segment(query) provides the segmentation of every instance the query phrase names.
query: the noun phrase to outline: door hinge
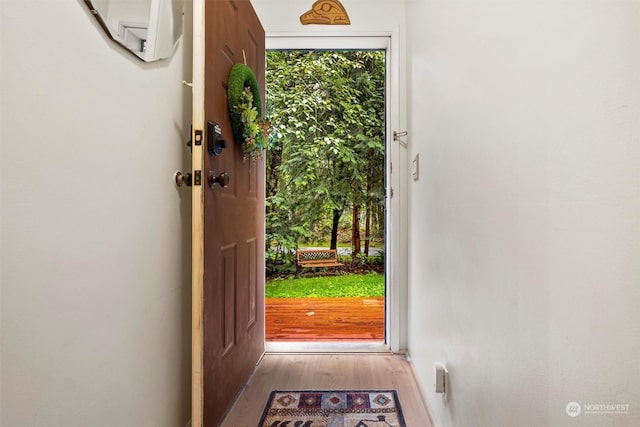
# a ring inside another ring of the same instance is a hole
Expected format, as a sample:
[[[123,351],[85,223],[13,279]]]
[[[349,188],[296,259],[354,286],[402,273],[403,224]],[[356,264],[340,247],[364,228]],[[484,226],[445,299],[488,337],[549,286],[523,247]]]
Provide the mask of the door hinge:
[[[196,186],[201,186],[202,176],[201,170],[195,170],[194,172],[193,185]]]
[[[195,130],[195,144],[196,146],[200,146],[202,145],[203,135],[203,131],[201,130]]]

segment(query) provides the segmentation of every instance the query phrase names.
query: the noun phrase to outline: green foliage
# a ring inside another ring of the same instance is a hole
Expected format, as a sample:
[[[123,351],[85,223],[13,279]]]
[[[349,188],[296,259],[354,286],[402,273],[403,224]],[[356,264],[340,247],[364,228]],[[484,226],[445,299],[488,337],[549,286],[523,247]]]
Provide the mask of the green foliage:
[[[362,265],[366,264],[368,261],[369,257],[368,255],[363,253],[360,253],[356,255],[356,262]]]
[[[371,273],[364,275],[328,276],[307,278],[277,279],[266,283],[266,298],[298,298],[307,297],[311,298],[328,297],[375,297],[384,296],[385,292],[384,279],[384,274]]]
[[[232,68],[229,75],[227,93],[228,105],[234,137],[235,141],[240,144],[244,141],[243,128],[244,127],[241,118],[241,112],[236,108],[242,103],[244,89],[249,88],[251,92],[253,99],[257,117],[262,117],[262,104],[259,86],[255,76],[251,68],[243,64],[237,63]]]
[[[375,264],[380,265],[384,264],[384,252],[379,253],[381,254],[369,256],[363,253],[358,254],[355,258],[350,255],[338,255],[338,261],[346,265],[358,266],[373,265]]]
[[[251,88],[245,87],[240,98],[239,104],[233,107],[240,115],[240,119],[243,126],[242,133],[243,137],[242,144],[243,151],[248,158],[261,159],[264,151],[270,149],[270,141],[269,136],[271,132],[270,122],[264,120],[260,117],[254,104],[254,100]]]
[[[318,223],[330,221],[354,203],[370,206],[376,205],[384,207],[384,182],[385,120],[385,56],[383,51],[269,51],[267,55],[267,110],[273,129],[274,147],[267,154],[267,251],[274,248],[282,253],[297,249],[297,243],[305,239],[325,237],[313,235]]]
[[[352,257],[349,255],[338,255],[338,262],[342,263],[343,264],[348,264],[352,262]]]
[[[378,252],[378,254],[371,257],[369,258],[373,258],[373,263],[384,264],[385,260],[385,251],[384,249],[380,249]]]

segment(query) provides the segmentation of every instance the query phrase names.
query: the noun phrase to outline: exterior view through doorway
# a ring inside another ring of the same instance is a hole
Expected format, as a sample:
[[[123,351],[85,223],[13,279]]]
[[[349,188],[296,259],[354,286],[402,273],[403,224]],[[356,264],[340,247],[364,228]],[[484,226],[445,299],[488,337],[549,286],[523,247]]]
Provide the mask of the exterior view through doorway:
[[[265,319],[267,351],[306,351],[323,350],[386,351],[390,349],[389,301],[394,294],[388,261],[393,259],[388,242],[394,239],[388,235],[391,217],[389,203],[392,161],[389,151],[389,38],[380,37],[353,44],[354,37],[329,47],[282,46],[292,40],[267,41],[267,112],[272,128],[273,145],[266,158],[266,258]],[[308,42],[310,38],[301,37],[298,42]]]

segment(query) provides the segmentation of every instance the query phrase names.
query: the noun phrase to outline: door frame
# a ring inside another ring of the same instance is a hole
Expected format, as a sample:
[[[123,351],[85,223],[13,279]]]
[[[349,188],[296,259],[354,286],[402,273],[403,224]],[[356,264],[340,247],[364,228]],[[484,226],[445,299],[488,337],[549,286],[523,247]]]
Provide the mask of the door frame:
[[[349,49],[366,50],[370,49],[385,50],[386,54],[385,147],[385,178],[387,190],[385,224],[385,282],[386,338],[384,343],[313,343],[307,342],[291,343],[265,342],[265,351],[273,353],[282,352],[367,352],[389,351],[399,353],[405,350],[407,300],[406,265],[407,237],[406,221],[401,220],[407,211],[404,180],[406,173],[406,143],[394,139],[394,132],[402,130],[400,126],[400,95],[401,89],[399,29],[386,31],[347,32],[343,31],[299,32],[266,32],[266,50],[287,49],[309,49],[340,50]]]
[[[192,303],[191,307],[192,329],[192,393],[191,397],[192,409],[191,413],[192,417],[191,423],[192,427],[201,427],[203,423],[204,395],[203,381],[204,345],[203,315],[204,279],[204,199],[203,186],[192,185],[191,189],[192,195]],[[205,0],[193,0],[193,53],[192,64],[193,68],[191,85],[192,91],[192,133],[191,137],[192,161],[191,173],[193,177],[196,170],[203,171],[203,143],[196,145],[196,131],[204,132],[205,126],[204,112],[205,108],[205,16]]]

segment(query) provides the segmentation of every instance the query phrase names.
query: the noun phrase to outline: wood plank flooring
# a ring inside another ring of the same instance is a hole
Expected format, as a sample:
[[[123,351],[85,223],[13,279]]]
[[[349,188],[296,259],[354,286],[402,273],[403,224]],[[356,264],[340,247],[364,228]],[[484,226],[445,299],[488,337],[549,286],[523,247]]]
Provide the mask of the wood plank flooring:
[[[366,298],[267,298],[265,302],[266,330],[266,341],[338,341],[342,340],[365,341],[385,341],[385,303],[383,297],[368,297]]]
[[[246,387],[237,400],[221,427],[257,427],[259,420],[271,390],[287,390],[316,389],[320,390],[373,389],[397,389],[407,427],[433,427],[416,383],[410,364],[403,357],[389,354],[268,354],[263,358]]]

